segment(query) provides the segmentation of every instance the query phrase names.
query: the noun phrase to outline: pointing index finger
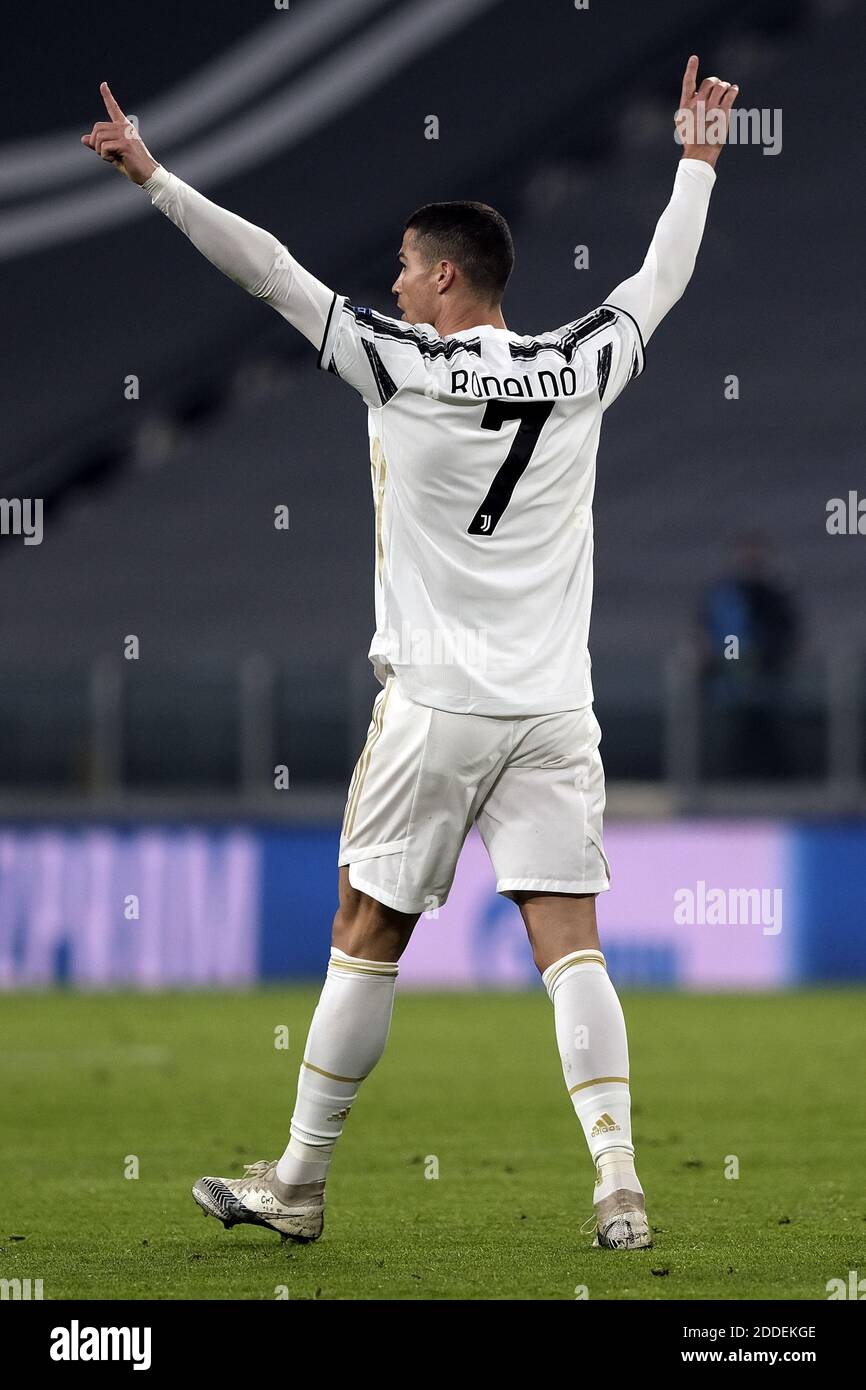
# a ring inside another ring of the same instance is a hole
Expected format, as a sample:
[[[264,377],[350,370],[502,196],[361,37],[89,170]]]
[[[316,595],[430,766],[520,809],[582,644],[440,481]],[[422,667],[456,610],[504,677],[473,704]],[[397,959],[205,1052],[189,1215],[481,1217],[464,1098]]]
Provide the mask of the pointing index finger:
[[[680,103],[681,107],[686,106],[690,100],[695,96],[696,82],[699,60],[698,55],[691,55],[689,59],[684,73]]]
[[[100,90],[107,112],[112,120],[118,122],[125,122],[127,118],[112,94],[107,82],[103,81],[100,85]]]

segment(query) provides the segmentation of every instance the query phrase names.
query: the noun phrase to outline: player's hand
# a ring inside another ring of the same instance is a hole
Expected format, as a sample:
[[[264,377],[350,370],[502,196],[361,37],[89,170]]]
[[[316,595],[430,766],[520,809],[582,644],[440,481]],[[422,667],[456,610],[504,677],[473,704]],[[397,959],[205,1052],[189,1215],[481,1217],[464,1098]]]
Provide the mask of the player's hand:
[[[158,166],[144,144],[133,122],[127,118],[113,96],[107,83],[103,82],[99,87],[109,118],[95,123],[90,134],[81,136],[81,142],[93,150],[102,158],[111,163],[136,184],[141,185],[149,178]]]
[[[712,166],[716,164],[728,134],[730,112],[739,93],[739,87],[714,76],[705,78],[697,89],[698,55],[692,55],[688,60],[683,80],[680,104],[675,116],[675,124],[683,145],[683,157],[703,160]]]

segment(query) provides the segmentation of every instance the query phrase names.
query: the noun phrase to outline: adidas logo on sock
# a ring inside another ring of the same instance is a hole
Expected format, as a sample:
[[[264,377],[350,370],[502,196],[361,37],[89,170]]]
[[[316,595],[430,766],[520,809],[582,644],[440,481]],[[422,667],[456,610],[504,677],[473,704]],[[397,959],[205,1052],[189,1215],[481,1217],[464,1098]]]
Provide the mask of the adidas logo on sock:
[[[591,1137],[597,1137],[598,1135],[610,1132],[620,1131],[620,1127],[605,1111],[597,1120],[591,1132]]]
[[[330,1122],[342,1121],[346,1119],[350,1112],[348,1107],[328,1115],[327,1120]]]

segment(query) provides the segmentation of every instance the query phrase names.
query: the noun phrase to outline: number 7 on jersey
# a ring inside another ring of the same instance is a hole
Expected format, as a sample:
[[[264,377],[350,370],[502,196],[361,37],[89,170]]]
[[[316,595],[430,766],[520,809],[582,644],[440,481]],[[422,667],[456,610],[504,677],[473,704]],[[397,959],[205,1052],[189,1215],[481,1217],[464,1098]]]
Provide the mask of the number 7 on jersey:
[[[499,431],[505,421],[519,420],[520,424],[506,458],[497,472],[485,497],[468,528],[468,534],[489,536],[493,533],[511,499],[517,484],[529,463],[541,431],[553,408],[553,402],[522,402],[503,400],[488,401],[481,423],[483,429]]]

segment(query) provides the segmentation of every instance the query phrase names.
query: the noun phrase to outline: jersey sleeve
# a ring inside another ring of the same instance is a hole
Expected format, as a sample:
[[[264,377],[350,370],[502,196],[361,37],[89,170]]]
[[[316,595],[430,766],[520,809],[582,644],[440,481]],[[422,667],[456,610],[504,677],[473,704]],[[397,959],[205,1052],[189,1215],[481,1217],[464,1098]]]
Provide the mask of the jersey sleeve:
[[[383,408],[404,385],[421,359],[419,334],[407,324],[350,303],[346,297],[335,294],[330,309],[318,362],[319,367],[336,375],[355,388],[372,408]]]
[[[644,342],[638,325],[630,314],[612,304],[605,303],[583,317],[556,330],[555,336],[567,360],[578,355],[589,373],[595,377],[598,394],[603,410],[615,401],[626,384],[643,371],[645,364]]]
[[[142,186],[156,208],[180,229],[206,258],[239,286],[277,311],[319,350],[322,343],[328,311],[333,299],[333,292],[296,261],[273,235],[211,201],[159,164],[153,174]]]
[[[663,318],[683,295],[693,273],[706,222],[710,198],[716,179],[715,170],[703,160],[682,158],[679,162],[670,201],[658,221],[650,247],[639,271],[616,287],[606,302],[630,313],[639,327],[645,342],[649,339]]]

